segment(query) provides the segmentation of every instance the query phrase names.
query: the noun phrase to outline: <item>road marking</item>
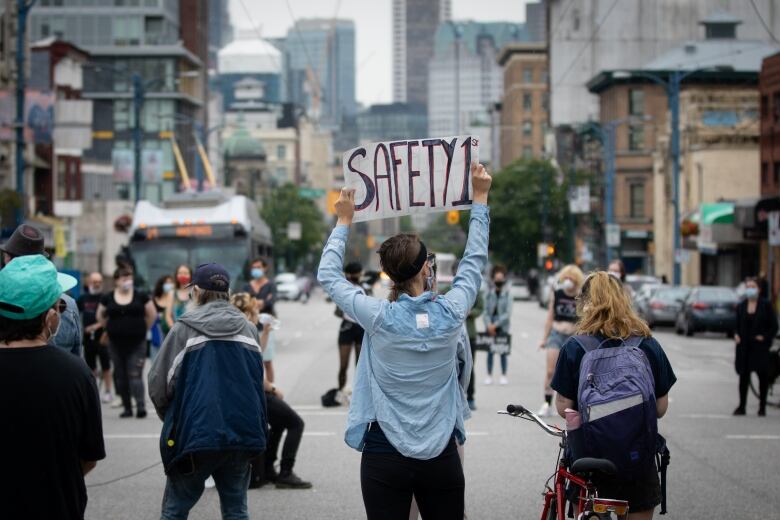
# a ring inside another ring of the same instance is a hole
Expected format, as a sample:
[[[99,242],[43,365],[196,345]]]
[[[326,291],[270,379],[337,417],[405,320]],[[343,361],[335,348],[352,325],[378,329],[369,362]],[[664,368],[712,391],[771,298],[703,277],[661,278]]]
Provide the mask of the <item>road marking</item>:
[[[469,436],[487,436],[491,434],[489,432],[481,431],[467,431],[466,434],[467,438]]]
[[[158,434],[105,434],[103,439],[159,439],[161,434],[157,433]]]
[[[295,410],[299,411],[302,410],[306,410],[321,411],[327,409],[321,405],[309,404],[291,404],[290,406]]]
[[[732,440],[780,440],[780,435],[756,434],[758,435],[726,435],[725,438]]]
[[[344,411],[308,411],[304,410],[302,411],[298,411],[299,415],[308,416],[346,416],[348,412]]]
[[[335,436],[336,432],[311,431],[310,431],[305,431],[302,436],[313,436],[320,437]]]
[[[697,414],[684,414],[680,415],[681,418],[694,419],[729,419],[733,417],[732,415],[722,414]]]

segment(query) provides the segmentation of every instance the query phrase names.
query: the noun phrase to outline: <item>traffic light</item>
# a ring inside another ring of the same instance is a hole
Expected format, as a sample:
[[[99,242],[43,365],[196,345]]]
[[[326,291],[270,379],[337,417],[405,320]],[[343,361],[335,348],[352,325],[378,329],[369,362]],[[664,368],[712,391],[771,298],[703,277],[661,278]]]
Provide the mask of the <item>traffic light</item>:
[[[554,266],[553,260],[548,258],[545,262],[544,266],[546,271],[548,271],[548,272],[553,270]]]
[[[366,246],[368,249],[372,249],[376,246],[376,241],[373,235],[368,235],[366,238]]]
[[[547,247],[547,255],[548,257],[552,257],[555,256],[555,246],[552,244],[548,244]]]
[[[448,224],[450,225],[454,225],[458,224],[460,220],[459,211],[453,210],[451,210],[447,212],[446,219]]]

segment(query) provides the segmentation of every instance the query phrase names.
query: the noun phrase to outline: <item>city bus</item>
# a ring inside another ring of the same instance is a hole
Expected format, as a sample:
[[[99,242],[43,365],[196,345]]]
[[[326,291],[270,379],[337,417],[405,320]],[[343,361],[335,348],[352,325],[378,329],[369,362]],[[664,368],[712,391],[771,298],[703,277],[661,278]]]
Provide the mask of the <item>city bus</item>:
[[[173,275],[178,265],[187,265],[194,268],[203,263],[216,262],[224,266],[230,274],[234,290],[245,282],[248,265],[254,258],[270,256],[272,252],[272,239],[270,229],[260,216],[254,202],[243,196],[229,196],[217,191],[208,192],[176,194],[158,205],[145,201],[139,201],[136,206],[130,231],[129,251],[138,276],[146,288],[151,288],[161,275]]]

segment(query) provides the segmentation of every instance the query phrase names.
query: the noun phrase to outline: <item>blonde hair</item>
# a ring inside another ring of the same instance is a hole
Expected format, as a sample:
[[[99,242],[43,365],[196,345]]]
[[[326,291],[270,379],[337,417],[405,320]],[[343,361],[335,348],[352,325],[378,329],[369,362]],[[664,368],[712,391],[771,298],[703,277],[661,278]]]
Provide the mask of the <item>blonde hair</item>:
[[[230,303],[243,313],[249,321],[254,322],[256,318],[255,303],[254,298],[247,292],[233,294],[230,299]]]
[[[579,300],[577,311],[579,318],[577,329],[577,334],[600,335],[613,339],[624,339],[632,336],[651,337],[651,332],[647,324],[634,311],[632,304],[619,279],[603,271],[591,273],[584,282]]]
[[[557,279],[560,283],[564,278],[569,278],[573,280],[578,290],[582,287],[585,277],[581,269],[577,265],[573,264],[565,265],[558,274]]]

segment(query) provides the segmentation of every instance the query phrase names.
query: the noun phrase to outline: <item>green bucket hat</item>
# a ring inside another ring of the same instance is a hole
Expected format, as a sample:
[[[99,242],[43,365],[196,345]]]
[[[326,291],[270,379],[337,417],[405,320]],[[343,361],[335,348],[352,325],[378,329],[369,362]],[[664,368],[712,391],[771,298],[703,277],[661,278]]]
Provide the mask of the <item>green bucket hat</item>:
[[[54,265],[42,255],[29,255],[15,258],[0,271],[0,316],[13,320],[28,320],[39,316],[54,306],[64,292],[76,286],[78,281],[72,276],[58,273]]]

